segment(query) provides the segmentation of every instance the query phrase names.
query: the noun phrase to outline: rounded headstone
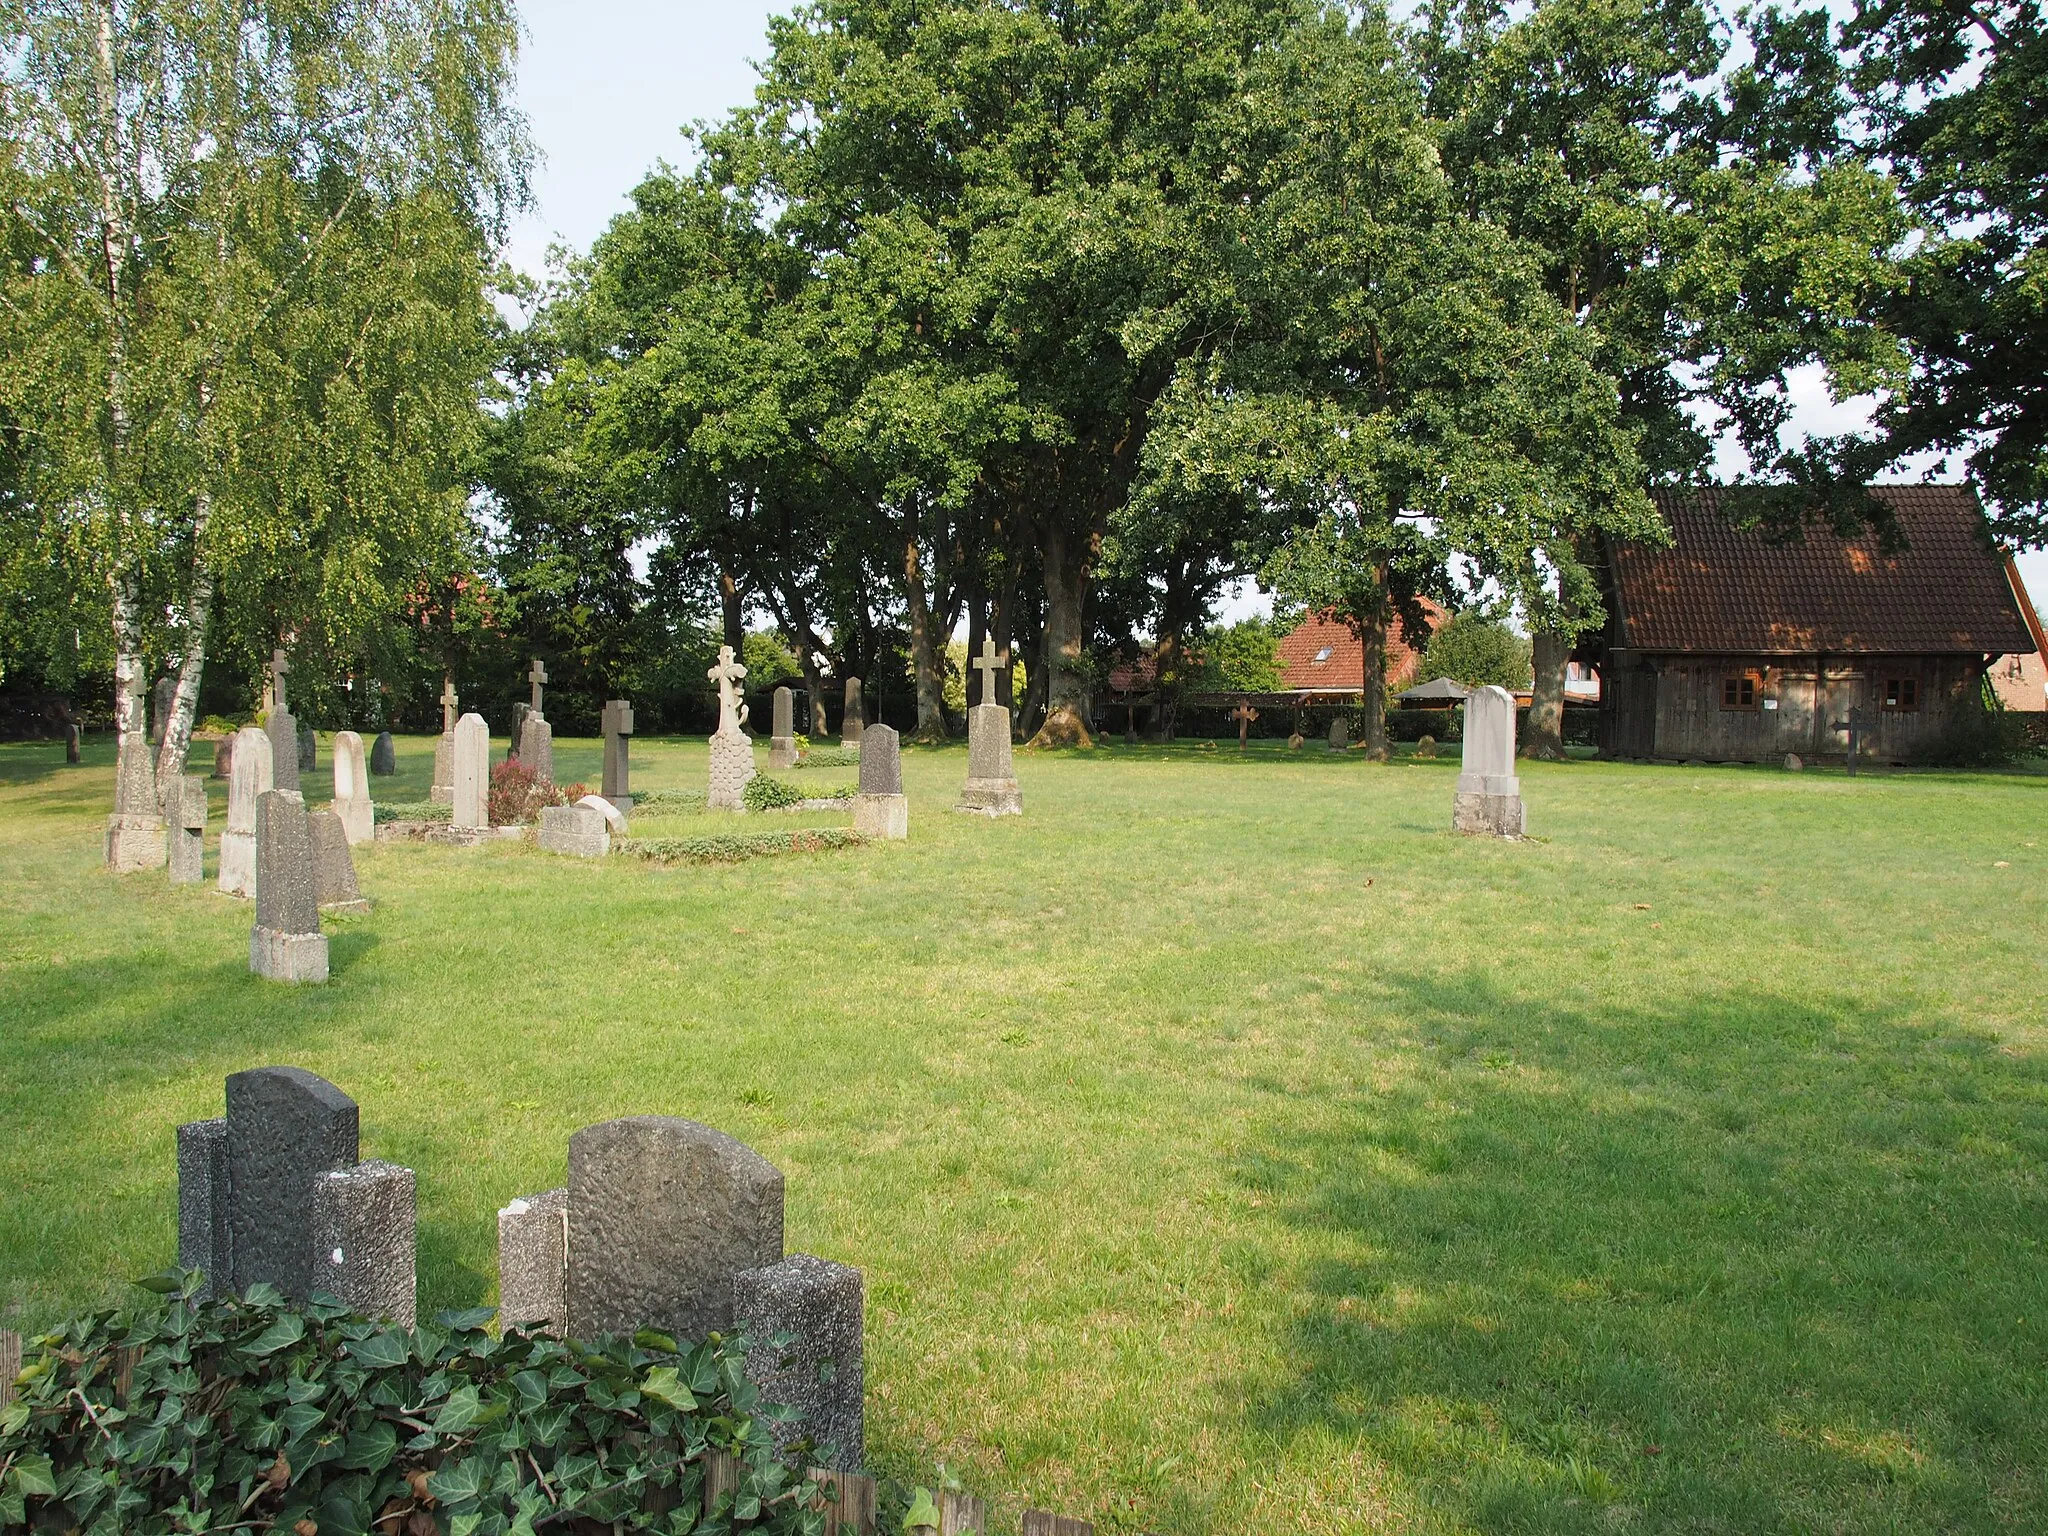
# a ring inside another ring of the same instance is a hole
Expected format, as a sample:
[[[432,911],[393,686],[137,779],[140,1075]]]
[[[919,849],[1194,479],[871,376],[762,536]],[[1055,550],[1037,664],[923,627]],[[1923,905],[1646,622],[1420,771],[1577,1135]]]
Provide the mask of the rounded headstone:
[[[395,745],[392,735],[389,731],[382,731],[375,739],[369,758],[369,772],[376,776],[391,776],[396,774]]]

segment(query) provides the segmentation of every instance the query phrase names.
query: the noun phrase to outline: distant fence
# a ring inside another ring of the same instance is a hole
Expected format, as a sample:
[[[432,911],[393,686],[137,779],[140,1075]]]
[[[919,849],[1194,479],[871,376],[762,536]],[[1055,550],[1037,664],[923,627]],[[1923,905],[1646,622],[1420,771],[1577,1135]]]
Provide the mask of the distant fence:
[[[826,1515],[826,1536],[877,1536],[878,1487],[875,1478],[812,1467],[806,1477],[817,1486],[810,1508]],[[985,1501],[949,1490],[938,1497],[940,1525],[911,1528],[944,1536],[982,1536],[987,1526]],[[1022,1536],[1095,1536],[1092,1522],[1031,1509],[1023,1515]],[[22,1335],[0,1329],[0,1410],[10,1403],[23,1360]],[[705,1486],[708,1506],[720,1494],[736,1490],[739,1480],[738,1462],[728,1452],[705,1453]],[[116,1380],[116,1399],[126,1394],[128,1371],[125,1367]]]

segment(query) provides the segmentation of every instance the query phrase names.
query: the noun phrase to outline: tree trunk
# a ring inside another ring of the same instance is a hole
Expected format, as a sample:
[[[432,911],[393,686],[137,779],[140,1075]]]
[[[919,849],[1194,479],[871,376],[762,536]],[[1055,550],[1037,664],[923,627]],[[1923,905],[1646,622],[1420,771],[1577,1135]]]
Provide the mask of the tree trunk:
[[[1042,552],[1046,605],[1042,659],[1045,686],[1046,718],[1028,745],[1034,748],[1069,747],[1093,748],[1085,717],[1086,702],[1084,600],[1086,580],[1086,544],[1074,549],[1067,529],[1056,514],[1047,521]]]
[[[949,738],[944,712],[942,659],[936,646],[935,625],[927,599],[913,514],[904,542],[903,563],[917,708],[917,724],[911,739],[923,742],[944,742]]]
[[[1572,645],[1568,638],[1539,628],[1532,636],[1533,681],[1532,698],[1523,755],[1539,760],[1562,761],[1566,758],[1562,736],[1565,672]]]
[[[194,565],[186,608],[186,638],[170,720],[165,727],[155,766],[158,800],[169,815],[175,789],[184,773],[194,726],[197,698],[202,679],[215,580],[199,547],[210,518],[211,495],[203,489],[196,498]]]
[[[1387,606],[1382,600],[1361,621],[1358,632],[1363,648],[1363,701],[1361,729],[1361,743],[1368,757],[1376,761],[1385,761],[1389,755],[1386,727],[1385,653],[1388,627]]]
[[[736,658],[743,658],[745,634],[741,595],[736,581],[729,569],[721,568],[719,575],[719,589],[722,609],[723,643],[732,648]]]
[[[117,761],[124,769],[134,756],[150,776],[146,796],[138,793],[124,799],[124,787],[130,783],[131,776],[117,768],[114,812],[118,815],[146,816],[160,814],[161,806],[151,769],[144,693],[146,670],[140,648],[139,600],[131,581],[118,575],[112,583],[112,622],[115,644],[114,694]]]

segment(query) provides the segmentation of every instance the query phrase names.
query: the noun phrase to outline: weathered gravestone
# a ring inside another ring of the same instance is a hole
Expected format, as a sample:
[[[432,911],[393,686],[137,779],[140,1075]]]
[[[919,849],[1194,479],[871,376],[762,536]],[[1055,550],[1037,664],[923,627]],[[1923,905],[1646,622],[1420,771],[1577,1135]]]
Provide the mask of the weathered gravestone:
[[[864,721],[862,701],[863,681],[857,677],[850,677],[845,681],[841,737],[841,748],[857,748],[863,740]]]
[[[313,865],[313,880],[316,904],[324,913],[349,915],[368,913],[371,904],[361,896],[353,863],[348,834],[340,816],[331,809],[309,814],[308,825]]]
[[[713,810],[744,811],[744,786],[755,776],[752,742],[742,729],[747,717],[747,706],[738,699],[738,685],[748,671],[735,657],[731,646],[721,646],[718,664],[709,670],[706,676],[718,686],[720,695],[720,721],[716,733],[711,737],[707,807]]]
[[[627,700],[611,700],[604,705],[601,717],[603,748],[601,796],[621,813],[629,812],[632,804],[630,785],[629,747],[635,724],[632,707]]]
[[[981,700],[969,713],[969,769],[957,809],[992,816],[1022,813],[1021,792],[1014,775],[1010,710],[997,702],[997,674],[1007,659],[998,657],[992,638],[985,638],[982,653],[973,665],[982,672]]]
[[[164,676],[155,683],[153,691],[153,713],[150,730],[150,742],[152,746],[161,746],[175,708],[177,681],[174,677]]]
[[[267,1067],[235,1074],[226,1080],[226,1119],[189,1123],[178,1128],[179,1264],[206,1273],[206,1295],[242,1294],[260,1281],[299,1301],[326,1292],[367,1316],[386,1317],[411,1327],[415,1320],[416,1182],[412,1170],[381,1161],[359,1162],[359,1111],[353,1100],[322,1078],[295,1067]]]
[[[908,801],[902,790],[899,734],[892,728],[880,723],[870,726],[862,733],[858,791],[854,800],[854,829],[862,835],[893,840],[908,838]]]
[[[333,811],[339,817],[350,845],[371,842],[375,834],[374,809],[369,791],[367,766],[362,742],[358,732],[344,730],[335,735],[333,759]]]
[[[251,931],[250,966],[254,974],[290,983],[322,983],[328,979],[328,945],[319,928],[310,828],[303,797],[298,792],[272,789],[257,796],[255,841],[257,920]]]
[[[480,715],[472,712],[463,715],[455,725],[452,776],[452,804],[451,825],[457,829],[481,829],[488,826],[489,759],[490,755],[488,726]]]
[[[617,803],[603,796],[586,794],[575,804],[595,811],[603,818],[611,835],[624,837],[628,832],[627,817]]]
[[[81,728],[75,721],[67,724],[65,738],[67,764],[78,764],[81,760]]]
[[[302,774],[314,771],[317,766],[317,736],[310,726],[303,726],[299,729],[297,741],[297,759],[299,770]]]
[[[527,711],[514,734],[520,760],[537,778],[553,783],[552,729],[543,712],[543,686],[547,680],[547,673],[542,661],[535,657],[527,677],[531,687],[531,700]]]
[[[1515,742],[1515,703],[1512,695],[1495,684],[1477,690],[1464,701],[1463,756],[1454,802],[1453,831],[1466,834],[1520,837],[1525,831],[1525,814],[1514,766]]]
[[[256,809],[259,795],[273,788],[271,740],[266,732],[255,727],[244,727],[235,734],[231,766],[226,828],[220,841],[218,885],[223,894],[244,898],[254,897],[256,890]]]
[[[205,829],[207,818],[207,798],[204,777],[197,775],[182,775],[179,780],[172,808],[169,853],[169,879],[171,883],[203,883]]]
[[[152,754],[144,730],[138,729],[124,733],[118,754],[114,812],[106,821],[104,853],[106,866],[118,874],[164,867],[168,858],[167,825],[158,797]],[[139,698],[132,701],[139,709]]]
[[[1345,751],[1349,743],[1347,716],[1340,714],[1332,721],[1328,735],[1328,745],[1332,751]]]
[[[797,762],[798,753],[794,739],[793,718],[793,693],[787,686],[778,686],[773,692],[773,725],[768,763],[771,771],[790,768]]]
[[[801,1419],[773,1427],[778,1447],[803,1436],[833,1448],[824,1465],[851,1470],[863,1460],[863,1286],[859,1271],[804,1255],[783,1257],[783,1175],[751,1148],[711,1128],[680,1118],[648,1116],[616,1120],[583,1129],[570,1140],[568,1187],[512,1201],[499,1212],[500,1319],[509,1327],[529,1326],[581,1339],[651,1327],[687,1341],[743,1329],[748,1335],[747,1371],[771,1400],[799,1409]]]
[[[220,739],[215,745],[214,762],[212,777],[222,781],[231,778],[233,751],[235,736],[231,734]]]
[[[579,802],[575,805],[542,807],[538,814],[537,844],[543,851],[581,857],[602,857],[610,852],[610,829],[606,816],[598,810]]]
[[[1244,700],[1232,711],[1230,717],[1238,724],[1239,748],[1241,753],[1246,750],[1249,725],[1259,718],[1259,711]]]
[[[797,1420],[769,1424],[778,1453],[799,1437],[817,1444],[811,1463],[842,1471],[857,1471],[864,1458],[863,1277],[858,1269],[799,1253],[771,1265],[738,1273],[733,1284],[735,1324],[747,1337],[746,1371],[766,1401],[798,1410]]]
[[[368,767],[369,773],[374,776],[394,776],[397,771],[394,739],[390,731],[386,730],[377,735],[370,751]]]
[[[274,649],[272,663],[273,685],[273,705],[265,721],[265,729],[271,739],[272,788],[296,792],[300,790],[300,755],[297,723],[288,708],[286,678],[290,669],[284,650]]]
[[[430,802],[442,804],[453,804],[455,728],[458,722],[458,696],[451,680],[445,680],[442,696],[443,731],[436,744],[433,773],[430,788]]]

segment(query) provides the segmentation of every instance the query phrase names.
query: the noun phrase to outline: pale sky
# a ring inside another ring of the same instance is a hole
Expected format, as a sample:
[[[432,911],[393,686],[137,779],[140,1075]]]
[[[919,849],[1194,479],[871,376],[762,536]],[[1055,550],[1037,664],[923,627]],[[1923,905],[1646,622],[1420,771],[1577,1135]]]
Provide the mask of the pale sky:
[[[544,159],[536,174],[537,209],[514,229],[507,256],[514,266],[539,276],[548,247],[559,240],[582,252],[625,205],[631,188],[660,160],[681,164],[691,157],[679,129],[695,120],[716,118],[750,99],[756,77],[750,61],[764,56],[766,18],[792,8],[781,0],[526,0],[520,9],[527,35],[520,55],[521,101]],[[1796,381],[1797,427],[1838,430],[1866,419],[1864,408],[1833,406],[1816,376]],[[2029,551],[2018,562],[2038,609],[2048,598],[2048,551]],[[1269,607],[1249,592],[1225,606],[1231,619]]]

